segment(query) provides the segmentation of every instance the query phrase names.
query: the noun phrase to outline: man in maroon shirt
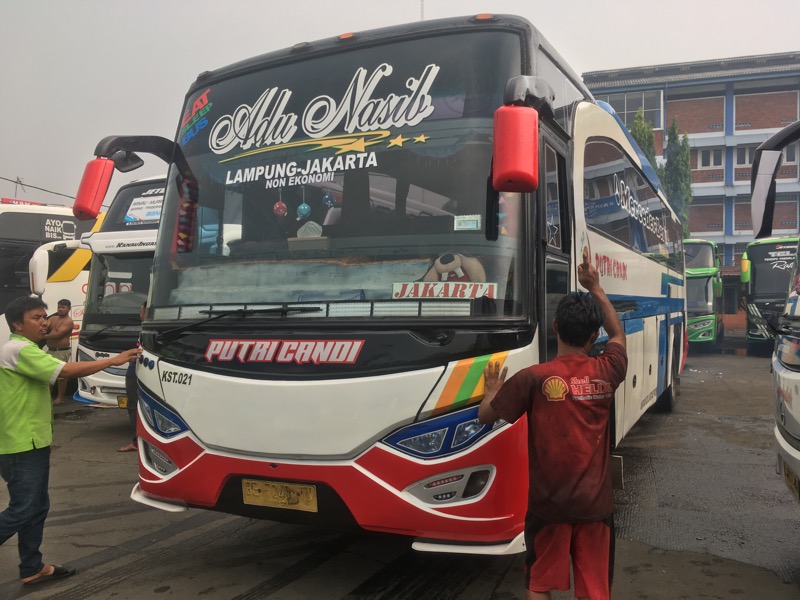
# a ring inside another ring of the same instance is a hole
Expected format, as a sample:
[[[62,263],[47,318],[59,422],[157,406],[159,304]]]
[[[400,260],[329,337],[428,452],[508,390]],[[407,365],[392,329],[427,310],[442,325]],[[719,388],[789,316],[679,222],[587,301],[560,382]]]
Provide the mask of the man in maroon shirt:
[[[485,396],[479,408],[479,420],[491,424],[499,418],[512,422],[527,414],[529,437],[529,499],[525,527],[527,600],[550,600],[550,590],[570,590],[570,557],[572,561],[576,597],[603,600],[610,598],[611,577],[613,572],[613,496],[609,466],[610,444],[609,416],[616,389],[625,378],[627,361],[625,332],[618,316],[600,284],[598,271],[591,265],[589,251],[584,248],[582,264],[578,266],[578,281],[591,293],[566,295],[559,303],[553,325],[558,337],[558,354],[554,360],[524,369],[505,382],[507,368],[500,369],[499,363],[490,363],[485,370]],[[603,354],[592,358],[587,353],[598,337],[602,324],[609,338]]]

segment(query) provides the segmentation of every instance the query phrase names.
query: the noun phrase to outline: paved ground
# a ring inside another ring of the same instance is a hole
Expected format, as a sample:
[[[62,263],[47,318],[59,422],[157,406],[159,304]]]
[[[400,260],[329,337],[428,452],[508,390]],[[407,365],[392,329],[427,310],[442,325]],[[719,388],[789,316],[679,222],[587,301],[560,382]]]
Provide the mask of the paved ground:
[[[56,435],[51,492],[53,508],[44,534],[46,555],[67,559],[81,570],[77,577],[38,589],[21,589],[16,580],[16,548],[13,539],[0,548],[0,598],[126,600],[279,598],[283,599],[412,600],[522,600],[522,557],[491,558],[419,554],[410,550],[407,541],[393,536],[366,535],[351,539],[315,534],[303,528],[193,510],[175,516],[132,503],[127,497],[136,474],[136,455],[115,453],[115,449],[127,441],[127,417],[123,411],[91,408],[70,401],[56,409]],[[800,512],[771,468],[768,360],[737,356],[735,346],[728,355],[700,357],[687,363],[682,395],[674,415],[648,415],[633,430],[619,451],[625,454],[628,483],[625,491],[617,494],[618,511],[617,568],[613,596],[615,600],[675,600],[755,598],[761,600],[799,600],[800,590],[794,580],[800,560],[795,550]],[[725,483],[704,490],[715,470]],[[780,540],[759,534],[781,529],[779,519],[784,523]],[[724,496],[740,494],[732,505],[723,503]],[[555,593],[554,600],[572,598],[570,593]],[[0,488],[0,507],[6,502],[5,488]]]

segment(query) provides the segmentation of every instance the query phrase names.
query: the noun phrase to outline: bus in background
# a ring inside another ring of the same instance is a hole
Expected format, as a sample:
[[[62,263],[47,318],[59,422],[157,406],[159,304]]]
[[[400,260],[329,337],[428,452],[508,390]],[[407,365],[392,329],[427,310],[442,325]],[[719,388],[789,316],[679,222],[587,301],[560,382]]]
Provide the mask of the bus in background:
[[[609,439],[615,445],[650,407],[672,408],[685,342],[685,300],[681,227],[647,161],[610,106],[595,102],[581,81],[527,19],[505,15],[479,15],[403,25],[302,44],[200,75],[188,92],[175,142],[157,137],[108,137],[100,142],[84,174],[75,209],[89,216],[101,205],[114,168],[125,171],[142,163],[136,151],[163,157],[169,167],[139,365],[139,478],[132,499],[171,512],[196,507],[279,521],[356,524],[365,529],[411,536],[418,550],[494,554],[522,551],[527,485],[526,420],[483,426],[477,417],[486,363],[499,360],[512,373],[556,356],[556,335],[550,326],[558,299],[578,289],[577,264],[587,249],[625,326],[630,360],[627,379],[617,392]],[[592,394],[596,381],[552,382],[546,392],[557,400],[571,384],[578,394]]]
[[[156,238],[164,192],[165,176],[140,180],[121,186],[108,209],[100,230],[81,237],[81,244],[91,249],[92,254],[82,327],[78,345],[78,360],[91,361],[112,356],[135,345],[141,329],[139,311],[148,294]],[[113,367],[79,379],[75,400],[86,402],[128,407],[124,378],[127,367]]]
[[[775,338],[772,366],[774,377],[774,420],[773,433],[776,455],[776,471],[784,480],[787,487],[796,500],[800,501],[800,403],[797,398],[800,387],[800,260],[794,255],[793,265],[784,281],[784,299],[779,313],[760,320],[760,325],[768,329]],[[774,209],[777,196],[775,178],[782,166],[782,161],[786,148],[800,141],[800,120],[777,132],[755,150],[751,182],[751,201],[752,221],[757,239],[772,235]],[[793,243],[797,251],[798,243],[796,238]]]
[[[746,344],[750,350],[767,350],[773,341],[767,322],[784,312],[787,292],[794,267],[798,244],[798,237],[782,237],[758,239],[748,244],[741,260],[741,295],[747,316]]]
[[[722,295],[721,263],[716,242],[697,239],[684,239],[684,245],[686,276],[686,293],[688,341],[698,347],[713,347],[722,340],[724,333]]]
[[[74,217],[70,208],[61,206],[33,204],[4,198],[0,204],[0,310],[4,310],[10,301],[16,297],[31,294],[32,284],[29,275],[29,261],[39,247],[50,254],[49,269],[41,274],[47,281],[47,291],[42,297],[53,314],[61,298],[69,299],[71,303],[70,315],[76,325],[71,338],[74,358],[78,333],[82,319],[85,290],[90,255],[88,251],[60,250],[64,243],[74,240],[93,227],[95,221],[80,221]]]

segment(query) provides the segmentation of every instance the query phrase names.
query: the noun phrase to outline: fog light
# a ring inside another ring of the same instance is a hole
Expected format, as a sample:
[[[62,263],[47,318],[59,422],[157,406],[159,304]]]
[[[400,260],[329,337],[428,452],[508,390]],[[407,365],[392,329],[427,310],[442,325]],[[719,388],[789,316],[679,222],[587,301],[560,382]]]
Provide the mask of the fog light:
[[[470,498],[478,495],[483,491],[489,480],[490,474],[490,470],[479,470],[481,471],[476,471],[471,474],[462,494],[462,498]]]
[[[493,465],[483,464],[445,473],[441,473],[414,483],[403,491],[430,505],[451,504],[476,498],[485,493],[491,486],[495,469]]]
[[[435,500],[440,501],[444,501],[452,499],[456,494],[457,493],[454,491],[442,494],[437,494],[433,496]]]
[[[463,473],[458,475],[439,479],[426,484],[425,487],[426,489],[430,489],[451,483],[454,483],[464,478]]]
[[[158,473],[162,475],[168,475],[178,469],[174,463],[164,452],[140,438],[144,451],[144,457],[146,464]]]

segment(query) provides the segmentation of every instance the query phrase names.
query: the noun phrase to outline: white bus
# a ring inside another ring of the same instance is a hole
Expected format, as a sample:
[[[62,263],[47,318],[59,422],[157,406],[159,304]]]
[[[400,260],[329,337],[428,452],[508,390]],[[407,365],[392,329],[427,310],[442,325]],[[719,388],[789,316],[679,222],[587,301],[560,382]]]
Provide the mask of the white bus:
[[[115,196],[98,231],[83,236],[80,244],[91,249],[92,255],[86,298],[83,326],[78,343],[78,360],[90,361],[115,355],[135,345],[141,329],[139,311],[149,292],[150,276],[163,195],[165,178],[161,176],[138,180],[121,187]],[[128,402],[124,379],[126,367],[113,367],[87,377],[79,378],[76,399],[87,402],[126,407]]]
[[[684,351],[685,305],[681,228],[649,166],[610,107],[599,103],[530,22],[514,16],[479,15],[410,24],[302,44],[203,74],[190,88],[175,142],[150,136],[102,139],[86,171],[76,206],[99,206],[113,169],[135,166],[140,150],[166,159],[169,169],[139,366],[139,479],[132,498],[167,511],[198,507],[261,518],[317,524],[343,522],[415,538],[419,550],[504,554],[521,550],[527,486],[526,423],[482,425],[476,419],[487,361],[501,361],[512,373],[556,355],[556,339],[550,325],[558,298],[577,289],[576,261],[587,246],[627,330],[630,363],[627,380],[617,393],[609,445],[616,444],[650,406],[672,407]]]
[[[5,199],[0,205],[0,311],[4,309],[13,298],[30,294],[34,283],[29,276],[29,262],[36,251],[50,254],[49,269],[41,273],[43,283],[47,282],[47,291],[42,297],[54,314],[57,303],[62,297],[71,301],[70,315],[75,324],[71,339],[74,357],[78,333],[82,319],[85,289],[88,273],[89,252],[62,249],[65,243],[75,239],[94,225],[94,221],[80,221],[74,217],[70,208],[64,206],[6,203]]]
[[[783,295],[779,299],[779,312],[771,314],[762,311],[757,315],[748,314],[755,324],[775,337],[772,361],[775,389],[773,433],[776,453],[776,469],[795,498],[800,502],[800,404],[797,399],[800,382],[800,261],[790,256],[782,258],[789,266],[788,273],[783,273]],[[772,233],[774,208],[777,196],[775,179],[781,168],[786,149],[800,141],[800,120],[779,131],[758,147],[755,154],[751,182],[751,207],[754,230],[757,239],[766,238]],[[798,252],[798,237],[785,242]]]

